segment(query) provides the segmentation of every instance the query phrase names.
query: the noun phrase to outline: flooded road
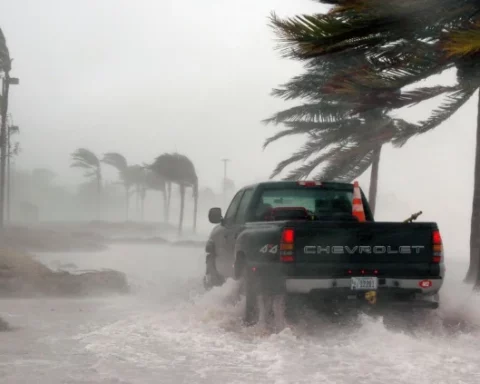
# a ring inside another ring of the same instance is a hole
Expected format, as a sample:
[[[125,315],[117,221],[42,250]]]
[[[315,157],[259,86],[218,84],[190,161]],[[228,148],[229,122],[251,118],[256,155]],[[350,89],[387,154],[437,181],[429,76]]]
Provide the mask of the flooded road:
[[[370,383],[480,383],[480,333],[476,331],[449,333],[440,325],[434,329],[420,329],[413,335],[386,329],[380,320],[362,316],[358,325],[349,327],[332,324],[312,315],[304,324],[289,328],[278,334],[264,334],[253,328],[245,329],[240,324],[243,301],[234,306],[231,299],[236,285],[230,281],[223,287],[204,293],[201,282],[204,265],[202,249],[146,245],[119,245],[98,253],[42,254],[37,258],[52,268],[88,269],[113,268],[126,273],[134,290],[132,296],[96,297],[81,299],[17,299],[0,301],[0,315],[14,327],[13,331],[0,333],[0,379],[6,383],[114,383],[118,384],[171,383]],[[442,318],[466,321],[474,325],[480,324],[480,299],[461,283],[467,264],[459,262],[447,262],[448,281],[444,287]]]

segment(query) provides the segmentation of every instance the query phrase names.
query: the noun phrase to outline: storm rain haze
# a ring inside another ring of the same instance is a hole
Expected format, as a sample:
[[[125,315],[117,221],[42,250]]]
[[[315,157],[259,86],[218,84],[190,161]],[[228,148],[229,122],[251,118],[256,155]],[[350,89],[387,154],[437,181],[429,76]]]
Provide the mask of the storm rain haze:
[[[306,139],[292,135],[264,147],[265,141],[281,129],[263,120],[300,102],[273,97],[272,91],[305,71],[301,61],[283,58],[277,48],[278,40],[270,23],[272,11],[280,18],[328,12],[329,6],[310,0],[219,1],[125,0],[80,1],[50,0],[7,0],[0,3],[0,26],[13,61],[10,75],[21,80],[10,87],[7,124],[12,129],[7,201],[4,265],[8,299],[0,301],[0,327],[13,331],[1,333],[0,364],[8,382],[32,382],[41,367],[48,382],[158,382],[252,382],[279,383],[325,381],[346,382],[358,373],[358,365],[391,355],[410,365],[405,384],[421,376],[423,363],[433,381],[445,379],[423,350],[441,349],[439,358],[451,373],[452,383],[472,376],[478,366],[473,354],[478,352],[478,331],[439,341],[427,331],[415,337],[393,332],[371,318],[360,318],[360,332],[308,316],[303,327],[267,337],[261,332],[240,331],[241,305],[233,305],[239,288],[232,280],[205,293],[201,282],[205,271],[205,243],[214,225],[207,219],[210,207],[221,207],[224,214],[235,192],[247,184],[268,180],[277,164],[299,149]],[[479,299],[459,283],[468,271],[478,99],[477,93],[453,115],[432,132],[414,137],[399,149],[387,143],[382,146],[375,217],[376,221],[401,221],[422,210],[419,222],[438,222],[445,250],[447,270],[452,279],[444,288],[447,314],[460,313],[463,320],[480,325]],[[395,117],[413,123],[426,119],[441,102],[439,97],[395,111]],[[422,86],[455,85],[456,68],[422,81]],[[389,361],[375,367],[384,380],[403,374],[406,367]],[[356,179],[368,197],[371,167]],[[385,338],[411,352],[391,352]],[[331,370],[323,376],[319,370],[345,363],[344,371]],[[372,344],[376,352],[358,353],[358,347],[367,352]]]

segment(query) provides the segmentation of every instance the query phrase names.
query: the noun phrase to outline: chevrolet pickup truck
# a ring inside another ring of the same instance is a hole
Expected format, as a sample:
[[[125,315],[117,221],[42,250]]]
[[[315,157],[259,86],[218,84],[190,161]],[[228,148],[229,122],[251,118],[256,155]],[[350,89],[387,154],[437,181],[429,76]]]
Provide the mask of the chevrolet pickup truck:
[[[245,293],[245,323],[254,324],[258,316],[257,295],[308,295],[318,302],[329,303],[355,303],[359,305],[408,308],[435,309],[439,307],[439,292],[443,283],[445,271],[442,240],[437,224],[433,222],[375,222],[364,193],[360,189],[365,221],[361,221],[353,214],[352,203],[354,185],[349,183],[298,181],[270,181],[247,186],[237,192],[223,217],[220,208],[210,208],[208,220],[215,225],[206,244],[206,271],[204,282],[206,289],[223,284],[227,278],[242,279]]]

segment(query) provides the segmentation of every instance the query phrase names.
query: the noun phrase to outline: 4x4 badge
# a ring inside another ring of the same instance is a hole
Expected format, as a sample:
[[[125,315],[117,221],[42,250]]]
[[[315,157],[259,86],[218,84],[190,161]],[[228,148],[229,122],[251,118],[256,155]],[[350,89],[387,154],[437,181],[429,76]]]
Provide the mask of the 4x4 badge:
[[[278,251],[278,245],[272,244],[266,244],[260,249],[260,253],[269,253],[276,254]]]

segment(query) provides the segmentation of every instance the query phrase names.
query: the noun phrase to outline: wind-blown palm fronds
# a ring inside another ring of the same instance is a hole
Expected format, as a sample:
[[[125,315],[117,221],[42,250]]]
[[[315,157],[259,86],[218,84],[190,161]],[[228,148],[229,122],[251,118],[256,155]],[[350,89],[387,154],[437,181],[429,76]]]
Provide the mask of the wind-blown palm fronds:
[[[180,208],[180,217],[178,229],[180,235],[182,231],[184,210],[185,188],[192,187],[194,202],[193,230],[196,231],[196,226],[198,202],[198,177],[193,163],[187,156],[176,153],[164,153],[156,158],[152,165],[149,168],[168,183],[174,183],[178,185],[180,190],[181,207]],[[167,213],[168,211],[169,202],[167,202]]]
[[[334,6],[327,14],[280,19],[273,13],[270,21],[279,39],[279,49],[284,56],[305,61],[308,69],[317,67],[327,60],[356,57],[369,62],[367,66],[343,68],[336,75],[322,81],[321,93],[329,93],[333,100],[341,97],[352,104],[352,115],[376,109],[394,109],[419,103],[430,98],[443,95],[445,99],[439,108],[432,111],[430,117],[415,126],[400,124],[398,133],[393,139],[397,145],[401,145],[414,135],[430,131],[445,121],[463,105],[480,87],[480,3],[475,0],[407,0],[399,2],[392,0],[364,0],[346,1],[324,0],[320,2]],[[471,232],[471,265],[469,277],[477,273],[477,283],[480,281],[480,147],[477,145],[474,197]],[[458,85],[451,87],[418,88],[406,93],[402,88],[453,67],[457,68]],[[298,81],[295,88],[283,95],[300,94]],[[305,94],[312,100],[313,89],[305,87]]]
[[[100,161],[96,155],[91,151],[85,148],[80,148],[75,151],[71,154],[72,162],[71,167],[80,168],[85,169],[85,177],[91,178],[93,177],[101,179],[101,168]]]
[[[101,203],[102,191],[102,174],[101,163],[98,157],[91,151],[85,148],[80,148],[71,153],[71,161],[72,159],[71,167],[76,168],[80,168],[85,170],[84,176],[95,182],[97,187],[97,220],[100,216]]]
[[[135,169],[130,168],[127,161],[125,157],[119,153],[115,152],[109,152],[104,155],[102,162],[109,165],[113,167],[118,170],[121,183],[125,189],[125,201],[126,203],[125,208],[126,220],[128,221],[129,217],[130,203],[130,196],[131,198],[130,190],[135,182]]]

